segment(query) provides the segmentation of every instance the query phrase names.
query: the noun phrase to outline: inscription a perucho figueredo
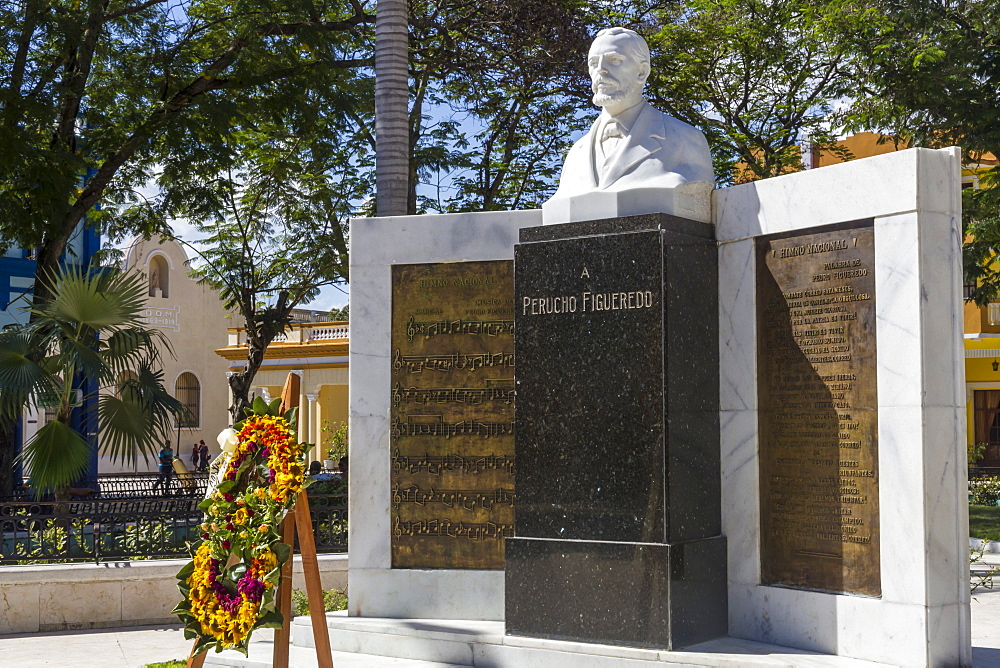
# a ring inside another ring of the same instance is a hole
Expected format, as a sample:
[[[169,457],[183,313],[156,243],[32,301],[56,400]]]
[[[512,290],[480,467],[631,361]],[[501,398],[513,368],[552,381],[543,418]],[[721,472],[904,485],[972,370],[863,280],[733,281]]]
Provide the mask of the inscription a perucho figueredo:
[[[391,527],[391,551],[393,568],[437,568],[502,569],[504,565],[504,538],[513,535],[514,465],[513,435],[514,377],[513,267],[510,261],[393,265],[392,280]]]
[[[874,235],[871,221],[821,228],[810,234],[795,233],[760,237],[757,241],[757,267],[762,575],[763,583],[817,590],[880,596],[875,313]]]

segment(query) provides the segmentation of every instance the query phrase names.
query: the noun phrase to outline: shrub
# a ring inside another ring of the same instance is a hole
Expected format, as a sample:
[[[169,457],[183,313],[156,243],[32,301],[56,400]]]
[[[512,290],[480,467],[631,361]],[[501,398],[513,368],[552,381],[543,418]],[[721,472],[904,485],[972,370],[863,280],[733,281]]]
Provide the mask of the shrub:
[[[336,589],[330,589],[323,592],[324,607],[326,612],[345,610],[347,607],[347,594]],[[309,613],[308,597],[306,593],[298,589],[292,589],[292,612],[293,616],[301,616]]]
[[[984,477],[973,479],[969,481],[969,492],[971,496],[971,502],[977,505],[996,506],[998,501],[1000,501],[1000,478],[993,476]]]

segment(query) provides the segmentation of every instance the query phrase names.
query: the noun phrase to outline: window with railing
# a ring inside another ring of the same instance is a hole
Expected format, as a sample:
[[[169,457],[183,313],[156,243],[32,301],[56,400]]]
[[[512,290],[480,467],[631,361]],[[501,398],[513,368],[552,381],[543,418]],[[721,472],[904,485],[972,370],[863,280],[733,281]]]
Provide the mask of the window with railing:
[[[178,377],[175,387],[175,396],[183,405],[184,411],[179,420],[177,426],[184,428],[200,428],[200,384],[195,375],[189,372],[185,372]]]

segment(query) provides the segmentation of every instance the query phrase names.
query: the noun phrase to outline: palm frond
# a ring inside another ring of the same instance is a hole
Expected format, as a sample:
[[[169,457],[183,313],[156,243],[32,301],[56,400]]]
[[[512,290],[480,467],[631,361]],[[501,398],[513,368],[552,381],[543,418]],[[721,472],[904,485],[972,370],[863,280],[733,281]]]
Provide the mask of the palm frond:
[[[184,410],[183,404],[167,392],[163,385],[163,372],[143,362],[135,371],[136,377],[123,379],[118,386],[116,396],[104,395],[99,399],[99,429],[103,453],[129,463],[134,463],[140,453],[146,459],[156,451],[161,440],[168,435],[172,427],[171,418]]]
[[[141,311],[145,305],[142,276],[136,272],[122,273],[104,269],[95,271],[65,264],[51,280],[54,286],[54,299],[36,310],[37,317],[50,319],[81,330],[94,332],[138,324]]]
[[[58,490],[66,487],[77,479],[87,466],[91,453],[90,447],[80,434],[64,423],[57,421],[52,421],[42,427],[25,447],[21,459],[30,471],[32,482],[36,490],[53,489]]]
[[[99,399],[99,431],[102,454],[109,456],[113,459],[128,464],[134,464],[141,454],[146,461],[155,453],[159,444],[158,433],[146,419],[147,406],[140,402],[136,402],[110,395],[102,395]]]
[[[27,402],[42,393],[54,391],[53,378],[44,366],[32,359],[31,354],[38,341],[24,328],[3,332],[0,336],[0,412],[8,419],[16,419]]]

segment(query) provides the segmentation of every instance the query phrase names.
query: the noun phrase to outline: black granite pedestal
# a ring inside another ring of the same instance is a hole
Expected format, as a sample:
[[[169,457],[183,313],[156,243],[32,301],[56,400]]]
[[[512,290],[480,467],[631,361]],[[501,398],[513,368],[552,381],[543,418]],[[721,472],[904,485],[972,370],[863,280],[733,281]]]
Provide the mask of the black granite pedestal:
[[[675,649],[727,634],[725,539],[720,534],[717,252],[710,225],[662,214],[522,229],[515,251],[516,461],[515,537],[506,541],[506,632],[510,634]]]

